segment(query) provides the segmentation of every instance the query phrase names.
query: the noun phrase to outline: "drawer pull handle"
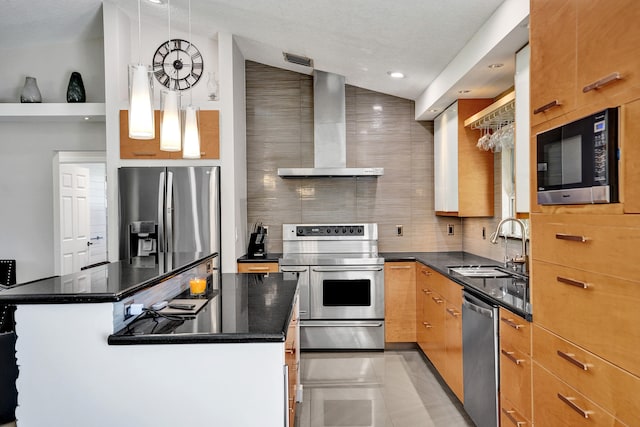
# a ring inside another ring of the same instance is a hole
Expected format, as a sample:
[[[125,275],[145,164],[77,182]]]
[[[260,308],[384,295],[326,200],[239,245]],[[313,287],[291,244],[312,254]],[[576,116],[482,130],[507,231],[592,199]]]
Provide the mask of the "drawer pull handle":
[[[588,239],[584,236],[573,235],[558,233],[556,233],[555,238],[561,240],[571,241],[583,243],[587,242]]]
[[[502,409],[502,410],[505,415],[512,423],[518,427],[520,427],[526,425],[526,421],[518,421],[514,416],[515,413],[516,415],[516,410],[507,410],[503,408]]]
[[[501,321],[502,321],[511,327],[517,330],[524,327],[524,325],[521,325],[514,322],[513,319],[509,319],[504,317],[501,317]]]
[[[432,297],[432,299],[435,303],[440,304],[441,304],[445,301],[441,299],[436,297]]]
[[[592,411],[588,411],[581,408],[576,404],[572,401],[576,399],[572,397],[567,397],[561,394],[562,393],[557,393],[557,397],[582,416],[586,419],[589,419],[589,414],[593,412]]]
[[[270,267],[249,267],[248,270],[251,271],[269,271]]]
[[[571,353],[567,353],[560,351],[562,350],[557,350],[557,355],[571,363],[579,367],[585,371],[587,371],[589,367],[590,366],[585,363],[581,362],[575,358],[575,355]]]
[[[431,272],[427,270],[421,270],[421,273],[427,276],[430,276],[431,274]]]
[[[549,103],[535,109],[534,108],[533,114],[538,114],[554,107],[562,105],[557,99],[550,102]]]
[[[133,155],[139,157],[146,156],[150,156],[152,157],[157,155],[157,153],[149,152],[133,152]]]
[[[390,266],[389,268],[393,270],[400,270],[409,269],[412,267],[408,266]]]
[[[600,88],[615,81],[623,79],[619,72],[614,72],[600,79],[595,82],[588,85],[583,88],[583,93],[586,93],[592,90],[595,90]]]
[[[556,279],[558,282],[583,289],[588,289],[588,285],[587,283],[571,279],[559,276],[557,276]]]
[[[501,353],[504,355],[511,361],[517,365],[519,365],[525,361],[521,359],[518,359],[512,355],[514,355],[514,352],[507,351],[503,349],[501,349]]]
[[[454,309],[448,308],[446,310],[450,315],[454,317],[458,317],[460,314],[460,312]]]
[[[423,322],[423,325],[427,328],[432,328],[432,325],[431,324],[427,322]]]
[[[294,348],[288,349],[285,350],[285,353],[290,354],[294,354],[295,352],[295,346]]]
[[[423,292],[427,295],[429,295],[433,292],[427,289],[423,289]]]

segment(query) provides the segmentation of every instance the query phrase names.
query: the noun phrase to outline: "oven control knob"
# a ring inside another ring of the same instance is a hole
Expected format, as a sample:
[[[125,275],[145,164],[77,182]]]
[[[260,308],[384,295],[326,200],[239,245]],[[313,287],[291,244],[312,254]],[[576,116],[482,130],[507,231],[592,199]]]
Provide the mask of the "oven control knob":
[[[348,228],[344,227],[342,229],[342,234],[347,234],[347,229]]]
[[[339,233],[339,228],[334,228],[334,233],[337,234]]]
[[[326,231],[327,234],[330,234],[331,233],[331,229],[329,228],[327,228]]]
[[[357,230],[357,234],[361,235],[363,233],[363,229],[360,227],[358,227]]]
[[[352,234],[354,233],[354,230],[352,226],[350,229],[349,227],[349,233]]]

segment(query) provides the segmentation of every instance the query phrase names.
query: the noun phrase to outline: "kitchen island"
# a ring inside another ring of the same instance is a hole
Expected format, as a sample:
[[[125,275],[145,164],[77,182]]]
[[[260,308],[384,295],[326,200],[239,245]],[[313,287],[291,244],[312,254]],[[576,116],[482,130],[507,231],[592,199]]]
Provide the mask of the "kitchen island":
[[[286,280],[279,274],[220,274],[210,267],[216,254],[188,256],[173,254],[154,264],[149,259],[122,261],[71,275],[28,284],[0,293],[0,302],[16,303],[17,359],[19,364],[17,423],[18,427],[41,426],[103,426],[124,425],[147,426],[242,426],[255,425],[280,427],[285,426],[290,389],[286,384],[288,372],[285,360],[285,341],[296,330],[289,327],[296,314],[297,281]],[[148,310],[155,301],[189,298],[189,278],[194,275],[207,276],[208,288],[204,305],[197,313],[159,318],[169,321],[149,328]],[[126,314],[139,307],[146,309],[140,317]]]

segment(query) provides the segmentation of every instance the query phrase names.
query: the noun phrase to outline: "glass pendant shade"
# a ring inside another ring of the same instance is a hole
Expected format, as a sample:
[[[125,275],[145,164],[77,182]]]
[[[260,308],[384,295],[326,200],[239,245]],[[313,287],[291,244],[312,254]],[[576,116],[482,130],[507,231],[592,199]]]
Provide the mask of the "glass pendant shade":
[[[190,105],[185,108],[183,144],[183,158],[188,159],[199,159],[201,156],[200,147],[199,124],[199,108]]]
[[[129,137],[133,139],[151,139],[155,138],[155,129],[153,103],[153,74],[149,67],[145,65],[137,64],[139,65],[129,65],[129,109],[128,113],[129,131]]]
[[[170,90],[161,92],[161,117],[160,140],[160,150],[165,151],[177,152],[181,150],[181,137],[180,112],[180,96],[178,92],[174,90]]]

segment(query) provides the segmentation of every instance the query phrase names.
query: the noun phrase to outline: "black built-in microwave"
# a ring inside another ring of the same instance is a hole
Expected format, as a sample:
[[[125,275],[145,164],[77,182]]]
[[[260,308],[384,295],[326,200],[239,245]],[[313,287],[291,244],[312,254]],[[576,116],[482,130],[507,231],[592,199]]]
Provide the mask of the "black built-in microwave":
[[[537,135],[537,200],[540,205],[609,203],[618,202],[618,163],[619,159],[618,136],[618,108],[610,108],[584,118],[541,133]]]

